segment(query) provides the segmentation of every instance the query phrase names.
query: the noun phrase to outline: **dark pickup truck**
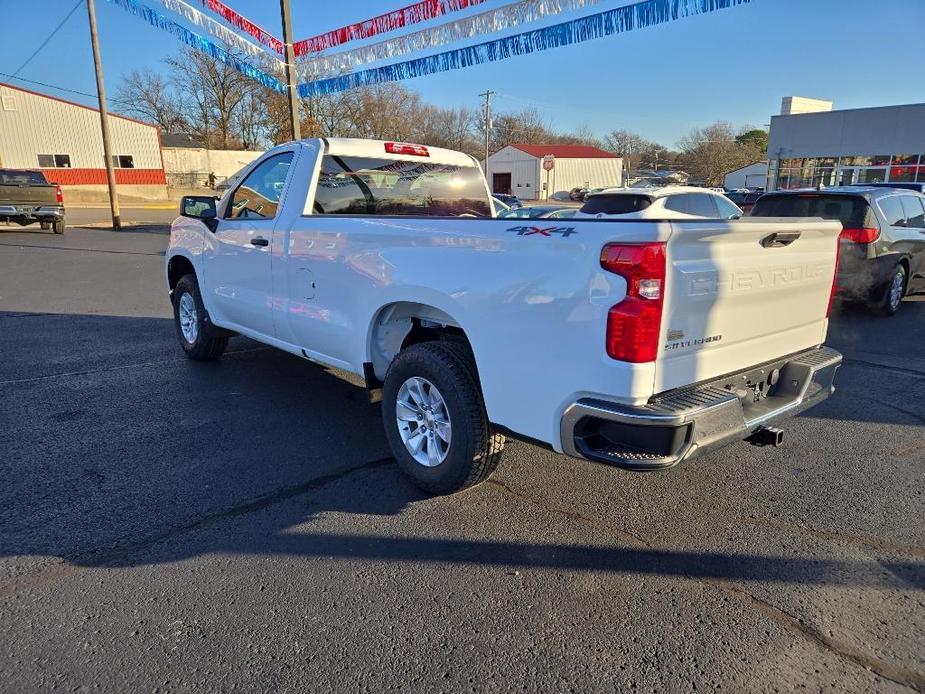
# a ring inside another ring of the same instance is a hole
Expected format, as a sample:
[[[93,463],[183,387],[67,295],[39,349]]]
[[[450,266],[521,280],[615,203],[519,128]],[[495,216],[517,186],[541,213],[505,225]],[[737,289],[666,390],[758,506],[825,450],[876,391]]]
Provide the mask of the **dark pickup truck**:
[[[65,212],[61,187],[54,183],[50,183],[41,171],[18,169],[0,169],[0,224],[14,223],[23,226],[40,222],[42,229],[51,229],[57,234],[63,234],[65,230]]]

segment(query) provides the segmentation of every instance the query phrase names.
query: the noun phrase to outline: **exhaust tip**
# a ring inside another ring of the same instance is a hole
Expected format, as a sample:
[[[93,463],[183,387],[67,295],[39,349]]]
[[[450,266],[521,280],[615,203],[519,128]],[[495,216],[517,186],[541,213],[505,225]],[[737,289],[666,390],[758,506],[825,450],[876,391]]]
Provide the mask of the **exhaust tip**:
[[[761,427],[748,437],[747,441],[753,445],[762,446],[769,446],[778,447],[782,445],[783,441],[783,430],[775,427]]]

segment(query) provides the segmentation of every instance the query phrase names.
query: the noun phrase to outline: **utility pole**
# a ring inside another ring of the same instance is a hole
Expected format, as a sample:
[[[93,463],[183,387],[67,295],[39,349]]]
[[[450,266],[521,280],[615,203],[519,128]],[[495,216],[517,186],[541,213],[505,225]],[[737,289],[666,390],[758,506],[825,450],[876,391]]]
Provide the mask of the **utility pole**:
[[[290,4],[290,0],[280,0],[285,54],[285,72],[291,129],[291,140],[301,140],[297,86],[296,81],[297,76],[296,71]]]
[[[487,178],[487,169],[489,153],[489,148],[491,125],[491,97],[496,92],[489,90],[478,95],[484,98],[484,172]]]
[[[113,167],[109,126],[104,83],[98,39],[94,4],[94,0],[87,0],[87,5],[92,49],[95,67],[104,155],[106,169],[112,221],[112,229],[121,230],[121,222],[119,204],[117,195],[115,175]]]

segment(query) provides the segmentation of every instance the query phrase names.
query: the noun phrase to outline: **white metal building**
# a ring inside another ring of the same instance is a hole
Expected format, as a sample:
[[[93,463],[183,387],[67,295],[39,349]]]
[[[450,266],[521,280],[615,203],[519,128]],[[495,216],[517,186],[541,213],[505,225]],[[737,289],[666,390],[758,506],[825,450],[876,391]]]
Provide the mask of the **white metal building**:
[[[175,146],[163,146],[162,157],[168,186],[175,188],[193,188],[207,186],[211,173],[216,184],[224,183],[261,155],[263,151],[239,150],[214,150],[201,147]],[[169,142],[170,135],[164,135],[164,141]]]
[[[724,187],[728,189],[750,188],[748,189],[765,188],[767,184],[768,168],[768,161],[760,161],[744,166],[729,172],[724,177]]]
[[[537,144],[514,144],[505,147],[488,157],[486,173],[489,184],[493,193],[510,193],[527,200],[546,199],[556,192],[568,191],[576,187],[617,187],[622,185],[622,159],[613,154],[594,147],[581,145]],[[548,155],[555,157],[555,164],[548,176],[548,190],[544,189],[547,181],[547,174],[543,167],[543,159]]]
[[[70,200],[106,192],[106,174],[98,110],[15,86],[0,83],[0,167],[41,169],[49,180],[60,184],[65,190],[65,202],[69,191],[83,193],[87,195],[73,195]],[[151,199],[167,199],[166,183],[161,154],[159,132],[156,127],[136,120],[110,114],[110,126],[117,185],[120,193]]]

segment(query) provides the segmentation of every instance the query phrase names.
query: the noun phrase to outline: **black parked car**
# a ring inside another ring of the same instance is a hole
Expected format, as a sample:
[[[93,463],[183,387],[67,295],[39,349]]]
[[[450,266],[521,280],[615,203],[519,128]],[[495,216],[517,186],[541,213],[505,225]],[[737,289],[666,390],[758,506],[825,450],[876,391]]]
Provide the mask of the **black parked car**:
[[[755,203],[764,193],[763,191],[750,191],[746,192],[740,191],[733,191],[724,193],[726,197],[740,208],[744,213],[748,214],[752,209]]]
[[[876,182],[878,183],[856,184],[851,184],[851,187],[866,187],[889,188],[911,190],[925,194],[925,182],[921,182],[917,183],[913,182]]]
[[[519,208],[523,206],[522,203],[516,195],[498,193],[494,193],[493,197],[513,209]]]
[[[836,294],[840,299],[866,303],[879,313],[890,316],[898,311],[905,295],[925,290],[925,195],[895,188],[844,186],[815,191],[785,191],[766,193],[754,206],[750,216],[763,217],[819,217],[841,221],[844,229],[841,233]]]

